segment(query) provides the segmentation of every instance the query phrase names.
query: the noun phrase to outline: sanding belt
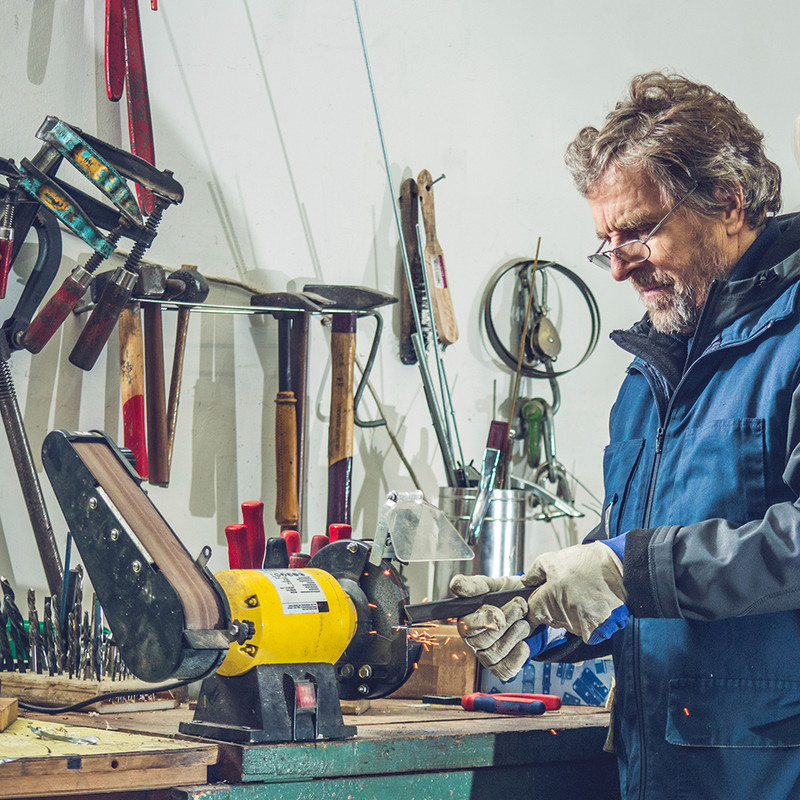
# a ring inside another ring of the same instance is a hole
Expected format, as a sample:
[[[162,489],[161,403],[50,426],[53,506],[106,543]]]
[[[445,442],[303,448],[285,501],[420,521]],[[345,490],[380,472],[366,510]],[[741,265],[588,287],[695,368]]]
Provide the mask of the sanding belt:
[[[132,478],[109,447],[102,443],[90,442],[74,442],[73,447],[97,481],[99,485],[112,501],[144,550],[151,557],[177,594],[183,607],[186,630],[210,630],[226,628],[226,620],[220,599],[207,578],[146,495]]]

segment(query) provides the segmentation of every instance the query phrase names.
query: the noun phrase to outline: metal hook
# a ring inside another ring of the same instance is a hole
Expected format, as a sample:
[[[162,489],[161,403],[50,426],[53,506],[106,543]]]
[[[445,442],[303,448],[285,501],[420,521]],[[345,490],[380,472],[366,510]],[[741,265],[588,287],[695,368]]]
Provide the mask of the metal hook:
[[[431,183],[426,186],[426,191],[430,191],[433,185],[438,182],[446,178],[446,175],[443,173],[437,178],[431,181]]]
[[[354,396],[353,420],[355,425],[364,428],[372,428],[387,425],[386,419],[382,418],[374,420],[365,421],[359,418],[358,413],[358,409],[360,401],[367,384],[377,353],[383,327],[383,319],[380,313],[376,311],[364,313],[374,317],[376,322],[376,329],[368,358],[363,371],[362,376]]]

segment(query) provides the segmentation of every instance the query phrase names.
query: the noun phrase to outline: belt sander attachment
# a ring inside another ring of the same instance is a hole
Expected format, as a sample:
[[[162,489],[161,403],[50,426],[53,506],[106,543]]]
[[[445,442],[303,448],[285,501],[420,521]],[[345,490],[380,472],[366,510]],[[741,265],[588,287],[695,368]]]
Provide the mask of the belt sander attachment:
[[[116,445],[103,432],[73,433],[57,430],[46,436],[41,454],[44,466],[97,596],[105,612],[124,661],[140,680],[157,683],[171,678],[192,679],[209,673],[221,664],[233,639],[247,635],[246,625],[231,622],[226,595],[205,565],[210,552],[207,547],[200,559],[194,560],[141,488],[141,480]]]

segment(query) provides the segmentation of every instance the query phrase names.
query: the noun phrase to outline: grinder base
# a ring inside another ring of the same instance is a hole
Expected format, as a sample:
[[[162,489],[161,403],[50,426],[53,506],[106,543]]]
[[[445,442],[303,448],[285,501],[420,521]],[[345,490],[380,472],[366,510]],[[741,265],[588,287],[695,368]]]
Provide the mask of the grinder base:
[[[306,664],[277,664],[259,665],[239,676],[223,677],[217,674],[203,680],[193,721],[180,724],[180,732],[187,735],[231,742],[252,744],[350,738],[356,734],[356,726],[344,726],[333,665],[326,663]],[[312,688],[313,699],[308,699],[309,684]]]

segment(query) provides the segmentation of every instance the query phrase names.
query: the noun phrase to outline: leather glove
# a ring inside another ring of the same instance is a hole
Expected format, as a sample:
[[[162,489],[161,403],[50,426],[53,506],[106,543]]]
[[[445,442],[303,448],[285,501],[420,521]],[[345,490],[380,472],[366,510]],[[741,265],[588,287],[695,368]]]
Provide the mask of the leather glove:
[[[577,545],[539,556],[522,578],[523,585],[539,587],[529,597],[527,603],[527,619],[533,624],[540,623],[563,628],[579,636],[588,644],[595,644],[610,637],[615,631],[623,627],[629,615],[626,605],[622,563],[614,550],[600,540],[586,545]]]
[[[537,643],[525,641],[531,636],[531,625],[527,618],[528,606],[524,598],[516,597],[501,607],[484,605],[474,612],[458,619],[457,624],[458,630],[467,645],[473,649],[480,664],[489,669],[504,682],[515,676],[530,657],[532,643],[536,654],[542,650],[538,640],[542,639],[546,642],[546,627],[541,625],[534,638]],[[450,591],[457,596],[473,596],[492,591],[501,591],[524,587],[521,577],[515,576],[496,578],[479,575],[473,576],[455,575],[450,582]]]

